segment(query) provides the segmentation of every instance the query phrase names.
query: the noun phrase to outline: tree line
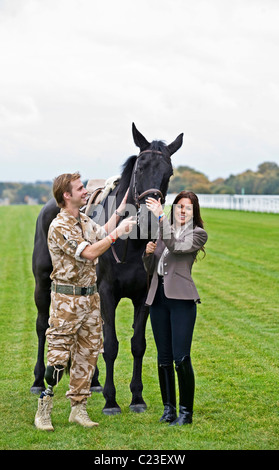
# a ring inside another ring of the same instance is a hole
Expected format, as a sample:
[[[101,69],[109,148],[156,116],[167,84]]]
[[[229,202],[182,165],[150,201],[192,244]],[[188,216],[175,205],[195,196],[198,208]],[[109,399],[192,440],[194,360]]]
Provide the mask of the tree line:
[[[258,195],[262,194],[271,195],[279,195],[279,166],[274,162],[264,162],[258,166],[257,171],[247,170],[236,175],[231,175],[227,178],[218,178],[212,181],[209,180],[206,175],[188,166],[180,166],[174,169],[174,173],[170,181],[169,188],[169,193],[177,193],[184,189],[200,194],[249,194]]]
[[[258,166],[257,171],[247,170],[236,175],[231,175],[227,178],[220,178],[210,181],[206,175],[188,166],[179,166],[175,169],[169,185],[169,193],[177,193],[184,189],[189,190],[199,194],[256,194],[279,195],[279,166],[274,162],[264,162]],[[31,202],[41,204],[45,204],[52,196],[52,182],[48,181],[38,181],[35,183],[18,183],[0,182],[0,202],[5,200],[12,204],[27,204]]]
[[[0,198],[3,202],[8,201],[9,204],[27,204],[31,202],[41,204],[45,204],[52,196],[52,182],[41,182],[39,181],[35,183],[20,183],[0,182]]]

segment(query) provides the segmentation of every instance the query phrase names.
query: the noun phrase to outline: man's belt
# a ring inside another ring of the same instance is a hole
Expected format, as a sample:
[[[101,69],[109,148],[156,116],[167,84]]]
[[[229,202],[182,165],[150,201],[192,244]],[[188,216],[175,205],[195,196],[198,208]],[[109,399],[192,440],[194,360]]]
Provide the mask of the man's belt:
[[[56,293],[71,295],[79,295],[83,296],[92,295],[96,293],[97,291],[97,285],[95,284],[91,286],[87,287],[83,287],[68,285],[58,284],[52,283],[51,286],[51,290]]]

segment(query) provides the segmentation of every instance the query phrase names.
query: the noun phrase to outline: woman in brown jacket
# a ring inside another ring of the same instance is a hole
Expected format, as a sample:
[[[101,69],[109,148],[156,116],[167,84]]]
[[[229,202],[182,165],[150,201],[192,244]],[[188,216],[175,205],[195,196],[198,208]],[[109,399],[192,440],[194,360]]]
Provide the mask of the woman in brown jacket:
[[[204,251],[204,245],[207,240],[207,234],[203,228],[198,198],[194,193],[182,191],[176,197],[171,208],[170,222],[165,215],[160,202],[152,198],[147,199],[146,206],[159,220],[159,237],[157,241],[148,243],[143,258],[145,269],[152,277],[146,303],[150,308],[151,323],[158,354],[158,371],[160,388],[165,411],[159,421],[169,422],[173,425],[191,424],[192,420],[195,384],[194,373],[191,362],[190,353],[193,333],[196,317],[196,304],[200,302],[199,295],[191,276],[191,269],[199,251]],[[173,362],[177,373],[179,389],[179,415],[177,418],[176,409],[175,378]]]

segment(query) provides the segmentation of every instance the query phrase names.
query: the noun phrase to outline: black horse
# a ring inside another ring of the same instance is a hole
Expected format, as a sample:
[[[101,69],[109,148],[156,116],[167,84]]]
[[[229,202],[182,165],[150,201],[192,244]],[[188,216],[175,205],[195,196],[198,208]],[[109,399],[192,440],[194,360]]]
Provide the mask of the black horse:
[[[172,171],[171,155],[181,147],[183,139],[182,133],[169,146],[160,141],[149,143],[133,124],[132,129],[134,141],[140,152],[138,156],[131,156],[123,166],[123,170],[118,184],[103,203],[104,224],[111,214],[111,201],[114,200],[114,208],[118,207],[128,188],[127,208],[133,208],[138,217],[138,226],[137,233],[131,234],[127,240],[118,239],[114,246],[100,257],[97,269],[98,286],[101,302],[101,311],[104,322],[104,358],[106,365],[106,379],[103,392],[106,402],[103,410],[104,414],[114,414],[122,411],[116,401],[116,391],[114,383],[114,364],[118,351],[118,343],[115,327],[115,316],[116,308],[121,298],[126,297],[132,300],[134,308],[133,336],[131,340],[131,348],[134,359],[133,374],[130,387],[132,393],[131,410],[138,412],[146,410],[146,405],[142,397],[142,362],[146,346],[145,337],[145,331],[148,312],[145,302],[147,291],[147,279],[142,260],[142,255],[148,240],[156,235],[152,232],[152,227],[157,229],[145,207],[145,198],[151,195],[156,198],[160,197],[163,203],[166,195],[169,181]],[[37,393],[44,388],[44,356],[45,332],[48,326],[48,320],[50,300],[50,274],[52,270],[51,261],[47,246],[47,234],[49,225],[60,209],[56,206],[55,201],[51,200],[47,203],[39,214],[36,227],[35,242],[33,254],[33,271],[36,283],[35,292],[35,300],[38,311],[37,321],[36,325],[38,338],[38,356],[34,371],[35,379],[31,391]],[[98,368],[92,380],[93,389],[100,386],[98,379]],[[100,212],[96,211],[100,221]]]

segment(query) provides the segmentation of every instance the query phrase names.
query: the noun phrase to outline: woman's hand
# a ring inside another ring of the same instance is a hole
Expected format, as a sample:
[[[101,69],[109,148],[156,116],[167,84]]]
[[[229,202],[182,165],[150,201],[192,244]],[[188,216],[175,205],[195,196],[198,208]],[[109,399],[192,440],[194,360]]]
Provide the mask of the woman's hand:
[[[163,211],[160,197],[158,201],[156,199],[149,197],[148,197],[146,201],[146,206],[154,215],[154,216],[158,218],[162,213],[163,215]]]
[[[155,250],[157,245],[157,242],[153,243],[155,242],[150,241],[146,246],[146,254],[150,254],[154,253]]]

